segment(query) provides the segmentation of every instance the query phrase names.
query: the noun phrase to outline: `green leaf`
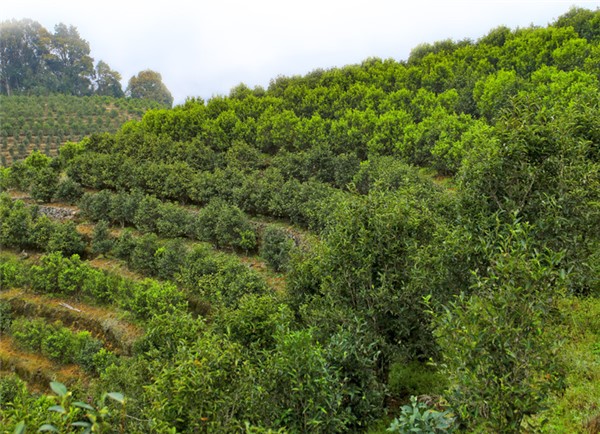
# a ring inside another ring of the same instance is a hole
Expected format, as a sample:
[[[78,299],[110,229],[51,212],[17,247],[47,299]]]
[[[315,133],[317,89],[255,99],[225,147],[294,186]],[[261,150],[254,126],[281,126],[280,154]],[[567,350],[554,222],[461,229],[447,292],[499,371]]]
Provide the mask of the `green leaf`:
[[[52,389],[58,396],[63,397],[67,394],[67,389],[65,385],[59,382],[54,382],[54,381],[50,383],[51,390]]]
[[[82,421],[76,421],[78,422],[71,423],[71,426],[79,427],[83,427],[88,428],[92,427],[92,424],[88,422]]]
[[[13,434],[24,434],[25,432],[25,423],[26,422],[22,421],[18,423],[14,430]]]
[[[65,415],[66,411],[64,407],[60,405],[54,405],[47,410],[57,412]]]
[[[112,399],[122,404],[124,404],[124,399],[125,399],[123,394],[118,392],[109,392],[111,393],[107,393],[107,396]]]
[[[39,427],[38,432],[46,431],[55,432],[59,432],[57,428],[50,424],[45,424]]]
[[[73,406],[74,406],[88,410],[92,411],[96,410],[93,407],[88,404],[83,402],[77,401],[78,402],[73,402]]]

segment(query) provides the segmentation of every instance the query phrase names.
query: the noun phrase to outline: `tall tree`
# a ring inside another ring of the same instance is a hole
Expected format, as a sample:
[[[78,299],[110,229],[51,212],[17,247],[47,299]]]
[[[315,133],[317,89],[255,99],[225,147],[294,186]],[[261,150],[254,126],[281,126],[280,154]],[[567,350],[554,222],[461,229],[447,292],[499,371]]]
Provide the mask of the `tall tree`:
[[[162,77],[160,73],[148,69],[140,72],[137,76],[132,76],[128,83],[126,94],[132,98],[148,99],[156,101],[168,107],[171,107],[173,102],[173,98],[170,92],[166,86],[162,81]]]
[[[47,76],[47,71],[44,59],[49,52],[51,36],[47,30],[38,23],[28,19],[19,21],[13,20],[0,23],[0,93],[8,95],[25,91],[37,87],[44,87]]]
[[[77,30],[74,26],[68,26],[61,23],[55,26],[55,31],[51,41],[51,52],[48,61],[48,65],[57,78],[57,87],[55,90],[61,93],[71,94],[80,96],[92,94],[92,80],[95,74],[93,63],[93,58],[90,57],[90,50],[89,43],[81,38]]]
[[[99,95],[113,96],[119,98],[124,96],[120,81],[122,78],[120,73],[111,69],[108,64],[101,60],[100,60],[96,67],[96,79],[95,83],[96,87],[95,93]]]

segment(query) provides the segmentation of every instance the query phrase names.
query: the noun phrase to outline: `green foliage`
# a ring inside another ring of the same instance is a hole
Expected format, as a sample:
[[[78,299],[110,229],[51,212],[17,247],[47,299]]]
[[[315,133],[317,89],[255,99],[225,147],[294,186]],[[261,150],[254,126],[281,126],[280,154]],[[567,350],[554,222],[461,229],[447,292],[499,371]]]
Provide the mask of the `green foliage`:
[[[165,360],[169,360],[175,356],[179,347],[184,345],[188,346],[193,344],[205,330],[204,321],[198,318],[194,318],[191,314],[178,312],[174,313],[167,312],[153,316],[148,322],[144,336],[135,342],[135,353],[144,354],[151,358],[159,357]]]
[[[133,222],[138,229],[144,232],[156,232],[157,230],[156,226],[160,216],[161,203],[159,199],[146,195],[138,205]]]
[[[9,407],[11,403],[16,402],[19,394],[21,394],[26,391],[26,383],[20,379],[15,373],[8,375],[0,377],[0,408]]]
[[[273,79],[267,90],[238,85],[228,96],[191,100],[173,109],[150,110],[141,121],[126,122],[115,134],[94,134],[76,144],[66,144],[54,161],[36,152],[1,173],[1,189],[20,188],[43,200],[77,197],[79,188],[98,190],[78,199],[84,218],[98,223],[91,249],[123,259],[134,271],[166,281],[133,280],[92,268],[80,258],[53,253],[36,260],[0,260],[1,288],[19,287],[102,302],[127,311],[146,331],[130,357],[117,357],[80,334],[78,363],[103,377],[89,392],[119,388],[130,396],[125,427],[112,418],[112,428],[130,432],[269,432],[362,432],[385,417],[386,405],[411,394],[438,393],[443,386],[460,430],[514,432],[520,429],[580,432],[585,420],[595,418],[598,341],[591,300],[589,316],[558,314],[557,307],[568,290],[571,298],[600,293],[598,67],[600,63],[598,12],[574,9],[546,28],[494,29],[477,41],[444,41],[416,47],[407,62],[371,58],[360,64]],[[26,157],[29,145],[50,147],[39,135],[52,135],[54,145],[90,131],[113,131],[128,118],[140,118],[142,99],[1,97],[0,145],[6,162]],[[7,248],[74,251],[73,226],[53,222],[33,208],[3,195],[0,199],[0,243]],[[448,414],[427,409],[415,401],[404,409],[391,431],[433,432],[454,429]],[[0,419],[12,428],[21,420],[38,427],[44,403],[18,391],[12,410],[1,410]],[[39,344],[53,357],[70,352],[70,334],[56,333]],[[113,92],[117,73],[101,61],[97,67],[97,92]],[[127,227],[112,246],[101,246],[110,225],[131,226],[145,234],[140,237]],[[235,255],[257,251],[280,275],[273,274]],[[559,352],[563,333],[573,336],[567,351]],[[568,391],[561,398],[563,366],[567,366]],[[60,36],[78,42],[72,29],[63,26]],[[30,36],[43,29],[29,22]],[[97,111],[111,121],[102,126]],[[64,423],[56,411],[52,424]]]
[[[168,282],[160,283],[151,279],[145,279],[139,282],[129,280],[96,270],[80,260],[79,256],[63,257],[60,253],[56,252],[43,256],[40,260],[40,264],[31,266],[31,287],[35,290],[48,293],[56,293],[82,297],[87,296],[106,302],[111,302],[139,317],[147,319],[157,314],[172,312],[179,312],[185,309],[186,305],[183,293],[173,284]]]
[[[371,330],[383,337],[390,346],[386,352],[401,341],[410,355],[416,356],[431,351],[426,342],[430,341],[426,318],[421,306],[413,301],[425,294],[418,294],[423,288],[408,288],[410,273],[417,265],[416,255],[418,251],[429,243],[436,224],[433,212],[415,200],[398,193],[373,192],[368,195],[356,197],[341,202],[325,236],[325,248],[320,260],[319,271],[322,281],[314,302],[323,327],[349,315],[365,319]]]
[[[61,252],[66,256],[77,254],[82,254],[85,248],[85,243],[82,236],[77,230],[75,223],[71,221],[70,221],[56,225],[49,237],[45,248],[47,252]]]
[[[133,250],[136,246],[136,242],[132,233],[131,229],[125,229],[121,234],[115,241],[113,251],[112,251],[115,256],[121,259],[128,260],[132,254]]]
[[[270,420],[279,420],[281,425],[293,432],[341,432],[351,420],[351,415],[343,411],[343,389],[337,369],[328,363],[324,349],[314,340],[312,330],[290,331],[280,328],[275,336],[275,350],[266,361],[267,376],[267,411],[271,412]]]
[[[435,371],[432,367],[416,362],[396,362],[391,364],[388,379],[388,390],[391,395],[398,398],[411,396],[428,395],[440,395],[444,390],[447,385],[447,381],[445,375]]]
[[[81,198],[84,193],[82,188],[80,184],[70,178],[67,178],[60,180],[56,188],[55,197],[58,201],[62,201],[70,204],[74,204]]]
[[[183,284],[192,294],[217,305],[224,305],[230,307],[237,306],[242,296],[246,294],[262,294],[267,292],[268,288],[263,278],[236,258],[226,255],[217,255],[204,247],[200,246],[186,256],[184,263],[176,277],[177,281]]]
[[[93,338],[89,332],[74,332],[63,326],[59,321],[51,324],[39,319],[29,319],[21,317],[11,322],[10,333],[16,343],[25,350],[32,352],[38,352],[52,360],[62,364],[78,363],[82,368],[91,373],[99,373],[100,366],[96,365],[97,360],[96,355],[103,349],[101,342]],[[110,353],[104,350],[105,357]]]
[[[283,229],[270,225],[265,227],[262,237],[260,247],[260,256],[276,271],[282,271],[286,270],[292,251],[296,244],[290,234]]]
[[[217,247],[228,247],[239,248],[247,251],[256,249],[256,238],[255,231],[248,219],[238,207],[230,205],[219,199],[214,199],[201,209],[193,224],[195,230],[196,238],[200,240],[214,242]]]
[[[160,73],[150,70],[143,70],[136,76],[130,77],[126,92],[131,98],[138,99],[147,99],[155,101],[161,105],[171,108],[173,101],[173,97],[162,81],[162,77]]]
[[[524,418],[541,410],[551,393],[563,388],[563,372],[556,354],[558,344],[548,332],[549,313],[555,302],[564,292],[564,271],[559,269],[561,256],[549,250],[537,251],[532,245],[529,226],[516,220],[512,225],[499,227],[498,244],[489,253],[493,263],[486,276],[479,276],[472,296],[463,294],[446,308],[445,313],[438,320],[438,327],[435,334],[445,360],[445,372],[450,381],[451,389],[448,399],[461,424],[470,429],[481,427],[498,432],[519,432]]]
[[[159,206],[159,216],[156,222],[156,230],[158,234],[165,237],[174,238],[188,235],[192,219],[191,214],[186,210],[174,204],[168,203],[164,203]]]
[[[586,114],[589,95],[585,78],[573,74],[567,79],[564,73],[548,70],[539,76],[543,83],[548,79],[552,84],[542,84],[536,94],[524,94],[516,100],[513,110],[500,120],[494,129],[485,131],[476,138],[472,151],[465,160],[459,179],[462,195],[464,214],[478,220],[481,227],[482,214],[489,215],[502,210],[501,218],[506,218],[516,212],[534,225],[535,237],[541,244],[546,243],[556,251],[565,251],[565,259],[574,270],[571,276],[571,290],[578,292],[587,292],[596,285],[589,280],[593,273],[589,273],[588,259],[595,250],[594,245],[583,240],[596,240],[599,214],[597,196],[599,180],[598,162],[590,148],[597,138],[589,135],[589,126],[582,127],[585,122],[592,121]],[[561,99],[560,94],[578,89],[567,102]],[[581,188],[583,179],[587,187]]]
[[[400,416],[395,419],[387,430],[388,432],[404,434],[414,433],[431,434],[451,433],[455,431],[454,420],[448,411],[442,412],[430,409],[424,404],[418,401],[416,396],[411,396],[411,404],[402,407]]]
[[[13,204],[9,204],[4,209],[5,214],[1,221],[0,244],[9,247],[14,247],[22,249],[26,248],[30,245],[31,239],[32,216],[29,210],[22,201],[17,201]]]
[[[179,312],[185,310],[187,304],[183,292],[170,282],[160,283],[150,279],[145,279],[140,282],[129,284],[126,283],[119,286],[118,302],[121,307],[131,312],[138,317],[148,319],[157,314]]]
[[[0,291],[8,289],[12,287],[20,287],[26,280],[26,269],[20,261],[18,261],[11,257],[5,257],[0,255]]]
[[[105,254],[109,252],[113,248],[114,242],[110,235],[108,223],[103,220],[95,225],[94,230],[92,236],[92,241],[91,246],[93,254]]]
[[[255,387],[253,378],[257,375],[252,366],[244,361],[241,346],[216,335],[205,332],[193,345],[181,347],[171,362],[158,371],[154,381],[147,389],[151,404],[145,409],[145,416],[154,418],[157,424],[170,428],[175,428],[180,432],[192,432],[203,429],[212,432],[230,432],[243,428],[243,420],[253,415],[248,412],[248,407],[259,404],[257,400],[263,393]]]
[[[159,247],[158,238],[154,233],[148,233],[134,240],[134,247],[129,258],[129,263],[133,269],[139,270],[144,273],[148,274],[152,274],[156,268],[155,264],[156,252]]]
[[[50,202],[57,193],[59,183],[58,174],[52,167],[48,167],[41,170],[36,174],[31,183],[30,193],[33,199],[42,202]]]
[[[157,248],[154,254],[154,262],[153,260],[156,275],[162,279],[174,279],[176,275],[180,270],[183,265],[185,258],[188,253],[187,249],[181,239],[176,239],[168,241],[164,246]]]
[[[292,313],[288,306],[280,302],[276,296],[268,293],[259,295],[251,294],[242,295],[236,308],[223,308],[215,319],[215,325],[218,330],[227,335],[229,339],[240,344],[244,347],[255,350],[272,349],[275,344],[275,335],[278,327],[291,325]]]
[[[382,337],[377,335],[366,321],[357,316],[347,318],[342,325],[338,325],[328,340],[326,348],[326,357],[331,366],[336,367],[343,386],[342,393],[342,405],[348,416],[348,430],[360,430],[369,426],[372,420],[382,416],[385,396],[385,386],[379,377],[382,354],[381,349],[385,346]]]
[[[78,401],[74,401],[72,397],[72,392],[68,391],[65,385],[59,382],[50,382],[51,390],[57,395],[52,397],[58,404],[52,406],[47,410],[56,414],[51,418],[53,423],[45,423],[38,428],[38,431],[63,432],[71,431],[71,427],[80,428],[85,428],[85,432],[93,432],[106,433],[118,425],[120,430],[124,430],[126,412],[125,411],[126,398],[120,393],[116,392],[104,393],[96,407],[84,402]],[[107,397],[108,398],[121,406],[121,412],[114,411],[106,402]]]

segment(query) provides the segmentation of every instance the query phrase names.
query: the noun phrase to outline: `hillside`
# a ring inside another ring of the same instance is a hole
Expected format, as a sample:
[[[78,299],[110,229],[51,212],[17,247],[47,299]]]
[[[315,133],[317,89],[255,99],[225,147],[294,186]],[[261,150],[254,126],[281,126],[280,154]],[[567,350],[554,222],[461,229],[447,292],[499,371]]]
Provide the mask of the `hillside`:
[[[46,422],[66,431],[72,422],[95,419],[81,411],[47,411],[65,392],[53,384],[54,398],[39,394],[40,376],[28,374],[27,353],[45,358],[42,380],[56,374],[76,397],[106,411],[95,427],[110,432],[152,433],[241,432],[375,432],[598,433],[600,424],[600,112],[600,11],[573,9],[545,28],[494,29],[477,41],[444,41],[416,47],[406,61],[367,59],[361,64],[274,79],[266,89],[238,85],[227,95],[204,101],[195,98],[176,108],[148,110],[139,121],[126,122],[116,132],[96,134],[65,144],[54,158],[35,152],[0,172],[0,244],[6,252],[0,262],[0,331],[10,337],[2,358],[20,376],[0,379],[8,398],[0,404],[0,419],[10,433],[20,421],[35,429]]]
[[[25,158],[31,151],[36,150],[55,157],[59,147],[68,141],[79,141],[84,137],[94,133],[109,132],[116,132],[122,124],[130,120],[139,120],[148,109],[156,108],[160,105],[149,100],[106,97],[95,96],[91,97],[80,97],[56,94],[45,96],[0,96],[0,163],[4,166],[10,165],[14,161]]]

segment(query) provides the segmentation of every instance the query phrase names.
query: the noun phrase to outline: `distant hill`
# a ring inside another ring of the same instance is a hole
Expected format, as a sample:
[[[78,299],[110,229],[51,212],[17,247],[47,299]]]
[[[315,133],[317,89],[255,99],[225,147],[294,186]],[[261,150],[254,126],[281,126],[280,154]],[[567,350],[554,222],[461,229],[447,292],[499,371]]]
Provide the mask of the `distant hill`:
[[[38,150],[54,157],[61,144],[70,141],[79,141],[86,135],[103,132],[116,132],[124,122],[134,119],[140,119],[148,109],[160,107],[157,102],[145,99],[118,98],[103,96],[80,97],[56,94],[47,96],[0,96],[0,165],[10,165],[13,161],[25,158],[33,150]]]

